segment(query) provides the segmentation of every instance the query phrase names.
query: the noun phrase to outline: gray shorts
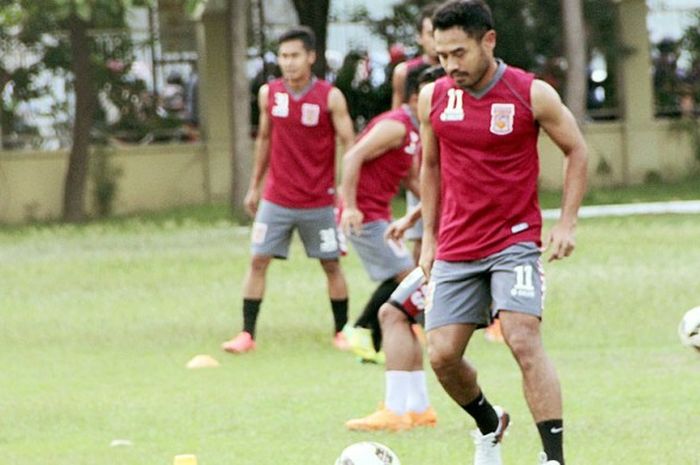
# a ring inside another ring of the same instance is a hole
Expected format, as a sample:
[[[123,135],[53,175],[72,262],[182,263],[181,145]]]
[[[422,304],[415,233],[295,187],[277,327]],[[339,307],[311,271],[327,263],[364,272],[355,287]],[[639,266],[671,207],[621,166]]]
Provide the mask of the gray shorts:
[[[414,226],[408,229],[405,233],[405,239],[413,241],[422,239],[423,229],[423,224],[422,219],[419,219]],[[410,191],[406,191],[406,198],[407,212],[408,212],[419,203],[419,199]]]
[[[327,207],[304,209],[291,209],[263,200],[259,206],[252,229],[251,250],[254,255],[272,256],[276,258],[287,258],[293,231],[297,229],[305,248],[308,257],[323,259],[334,259],[340,256],[340,243],[332,205]]]
[[[384,235],[390,223],[384,220],[380,220],[363,224],[360,235],[352,234],[348,236],[349,241],[358,254],[366,271],[372,280],[381,282],[391,278],[404,271],[413,269],[415,266],[410,253],[403,244],[385,240]]]
[[[531,242],[515,244],[495,254],[480,260],[460,262],[435,261],[428,287],[428,301],[425,312],[427,330],[453,324],[474,324],[480,327],[488,326],[499,310],[506,310],[529,314],[541,318],[543,309],[545,289],[544,271],[541,264],[539,247]]]

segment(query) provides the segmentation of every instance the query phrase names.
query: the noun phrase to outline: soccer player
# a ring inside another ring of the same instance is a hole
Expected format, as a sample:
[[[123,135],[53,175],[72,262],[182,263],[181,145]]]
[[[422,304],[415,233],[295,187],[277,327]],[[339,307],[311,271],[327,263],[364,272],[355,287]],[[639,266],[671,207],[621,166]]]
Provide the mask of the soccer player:
[[[406,85],[406,80],[409,72],[418,67],[422,67],[426,65],[433,66],[440,64],[435,52],[433,36],[432,16],[437,6],[434,2],[422,8],[416,24],[416,41],[421,49],[421,55],[396,65],[392,74],[392,109],[395,109],[406,103],[408,96]]]
[[[385,376],[385,399],[381,409],[365,417],[346,421],[347,429],[368,431],[379,430],[397,431],[409,429],[418,426],[436,426],[437,416],[429,401],[425,373],[423,369],[423,357],[421,343],[413,329],[417,323],[416,319],[424,311],[426,283],[422,270],[416,267],[401,283],[379,310],[379,318],[383,339],[383,345],[386,359]],[[420,205],[408,212],[406,216],[391,223],[385,233],[385,240],[397,242],[401,241],[406,231],[410,229],[420,217]],[[425,69],[418,77],[419,88],[445,75],[441,66]]]
[[[244,353],[255,349],[255,327],[265,287],[266,272],[272,258],[286,258],[293,232],[298,229],[308,257],[319,259],[326,276],[335,323],[334,346],[345,351],[349,347],[342,330],[347,321],[348,296],[346,283],[339,261],[340,250],[334,213],[335,197],[335,140],[337,135],[346,150],[353,144],[354,134],[345,99],[338,89],[312,75],[311,68],[316,59],[314,34],[308,27],[298,27],[285,32],[279,38],[278,61],[283,77],[261,87],[258,96],[260,109],[259,126],[255,152],[255,164],[245,202],[246,210],[256,218],[252,229],[252,259],[243,284],[243,331],[221,347],[230,353]]]
[[[421,48],[421,55],[397,65],[394,69],[392,76],[392,109],[398,108],[407,101],[406,78],[411,71],[419,67],[440,65],[435,50],[433,36],[432,16],[438,4],[432,3],[422,8],[416,24],[416,41]],[[407,231],[405,237],[414,244],[412,249],[414,261],[418,263],[421,245],[422,229],[422,222],[418,221],[412,228]],[[418,202],[417,196],[407,189],[406,194],[406,204],[409,209],[415,206]],[[415,163],[419,163],[418,156]]]
[[[353,350],[365,360],[378,361],[382,335],[378,317],[379,308],[385,303],[399,284],[415,267],[412,257],[402,243],[384,240],[384,235],[391,221],[391,201],[398,191],[403,180],[408,188],[418,192],[418,180],[415,159],[419,146],[418,124],[415,113],[418,95],[418,76],[423,69],[415,68],[409,75],[407,82],[410,97],[407,103],[396,109],[384,113],[374,118],[360,136],[357,143],[345,154],[341,187],[342,206],[341,227],[359,255],[365,269],[372,280],[380,283],[374,292],[357,321],[350,337]]]
[[[551,248],[550,261],[566,258],[574,251],[577,215],[585,190],[587,174],[587,147],[574,118],[553,88],[523,71],[494,58],[496,36],[491,11],[482,0],[452,0],[440,6],[433,17],[434,35],[438,56],[448,76],[424,87],[418,101],[423,155],[421,194],[424,231],[420,265],[429,280],[428,303],[425,314],[430,363],[445,391],[475,420],[478,430],[474,432],[476,465],[501,465],[500,442],[510,420],[506,411],[491,405],[478,385],[476,370],[463,356],[473,333],[498,314],[505,340],[521,370],[525,398],[544,445],[539,464],[564,465],[561,389],[555,369],[543,348],[540,330],[544,292],[544,283],[540,255]],[[561,216],[541,245],[541,214],[537,196],[538,160],[537,143],[540,126],[561,149],[566,158]]]

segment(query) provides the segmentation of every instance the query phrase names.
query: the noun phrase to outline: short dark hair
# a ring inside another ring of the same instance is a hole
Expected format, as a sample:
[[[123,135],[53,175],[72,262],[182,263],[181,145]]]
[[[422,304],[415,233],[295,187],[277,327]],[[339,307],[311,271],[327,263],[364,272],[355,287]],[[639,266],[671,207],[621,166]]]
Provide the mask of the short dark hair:
[[[421,10],[418,18],[416,24],[416,29],[419,35],[421,34],[423,29],[423,24],[425,19],[431,19],[431,22],[434,14],[438,7],[438,4],[434,2],[426,5]]]
[[[431,66],[427,64],[422,64],[411,69],[408,73],[406,77],[405,94],[405,99],[403,100],[407,100],[410,96],[419,92],[421,82],[420,82],[419,78],[423,72],[430,68]]]
[[[439,65],[435,65],[437,66],[432,66],[425,69],[419,74],[418,79],[418,87],[422,86],[421,85],[433,82],[442,77],[446,75],[445,69]]]
[[[316,38],[313,30],[306,26],[298,26],[290,29],[281,34],[278,38],[278,45],[281,45],[282,43],[294,40],[301,40],[304,46],[307,51],[314,51],[316,48]]]
[[[490,7],[482,0],[451,0],[438,8],[434,15],[432,20],[434,30],[446,30],[454,27],[458,27],[465,31],[466,34],[475,39],[479,40],[490,30],[494,29],[494,22]]]

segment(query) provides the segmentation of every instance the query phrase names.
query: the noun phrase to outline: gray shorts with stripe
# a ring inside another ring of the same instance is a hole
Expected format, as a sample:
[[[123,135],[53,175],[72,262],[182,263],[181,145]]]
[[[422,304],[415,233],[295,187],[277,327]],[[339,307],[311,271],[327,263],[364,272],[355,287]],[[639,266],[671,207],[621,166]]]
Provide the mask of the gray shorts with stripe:
[[[425,312],[426,330],[453,324],[474,324],[480,327],[487,326],[500,310],[505,310],[529,314],[541,318],[543,309],[545,290],[544,272],[541,263],[539,249],[535,243],[527,242],[515,244],[499,252],[480,260],[460,262],[435,261],[428,286],[428,296]]]
[[[349,234],[348,239],[359,256],[365,269],[373,281],[384,281],[393,277],[404,271],[413,269],[415,265],[409,252],[403,244],[385,240],[384,235],[390,224],[384,220],[379,220],[366,223],[362,226],[361,234]]]
[[[341,241],[335,221],[333,206],[319,208],[301,209],[288,208],[263,200],[259,206],[252,229],[252,254],[257,255],[272,256],[278,258],[287,258],[293,232],[297,228],[308,257],[323,259],[334,259],[339,257],[341,253],[340,245]]]

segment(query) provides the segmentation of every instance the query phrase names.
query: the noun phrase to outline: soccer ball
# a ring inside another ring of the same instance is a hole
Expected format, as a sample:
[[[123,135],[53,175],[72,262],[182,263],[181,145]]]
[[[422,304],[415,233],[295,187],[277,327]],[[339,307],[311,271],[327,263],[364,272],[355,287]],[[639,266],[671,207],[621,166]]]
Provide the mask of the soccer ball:
[[[394,452],[386,446],[375,442],[360,442],[351,445],[344,449],[336,461],[334,465],[400,465],[400,461]]]
[[[700,306],[691,309],[687,311],[681,320],[678,330],[681,341],[685,346],[693,347],[700,352]]]

